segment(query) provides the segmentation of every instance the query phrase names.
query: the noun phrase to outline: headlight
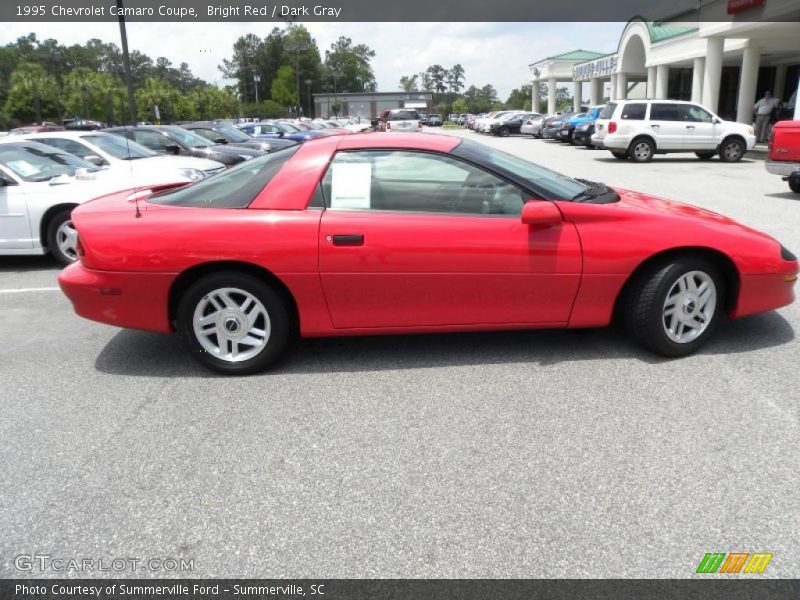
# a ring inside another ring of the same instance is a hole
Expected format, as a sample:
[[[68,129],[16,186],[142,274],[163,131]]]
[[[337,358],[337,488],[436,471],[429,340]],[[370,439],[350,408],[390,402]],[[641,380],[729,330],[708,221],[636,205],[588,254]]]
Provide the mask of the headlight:
[[[192,168],[185,168],[180,170],[180,174],[194,182],[198,181],[205,178],[205,173],[200,170]]]

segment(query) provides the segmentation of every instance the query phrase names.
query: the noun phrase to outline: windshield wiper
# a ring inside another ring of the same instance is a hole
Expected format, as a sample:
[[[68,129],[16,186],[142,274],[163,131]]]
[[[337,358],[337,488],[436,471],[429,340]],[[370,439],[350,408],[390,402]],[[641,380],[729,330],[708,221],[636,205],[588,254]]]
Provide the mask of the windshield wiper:
[[[601,204],[615,202],[619,200],[618,194],[612,189],[600,182],[594,182],[583,179],[577,179],[575,180],[587,186],[587,188],[573,197],[571,201],[581,202],[581,201]]]

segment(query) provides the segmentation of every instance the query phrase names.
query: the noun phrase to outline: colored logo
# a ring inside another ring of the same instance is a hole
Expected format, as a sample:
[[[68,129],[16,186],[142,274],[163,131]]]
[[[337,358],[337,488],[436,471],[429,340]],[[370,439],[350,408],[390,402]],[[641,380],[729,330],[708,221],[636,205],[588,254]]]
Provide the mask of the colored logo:
[[[697,573],[708,574],[718,573],[721,574],[737,574],[741,572],[755,574],[762,574],[773,557],[773,553],[706,553],[696,571]]]

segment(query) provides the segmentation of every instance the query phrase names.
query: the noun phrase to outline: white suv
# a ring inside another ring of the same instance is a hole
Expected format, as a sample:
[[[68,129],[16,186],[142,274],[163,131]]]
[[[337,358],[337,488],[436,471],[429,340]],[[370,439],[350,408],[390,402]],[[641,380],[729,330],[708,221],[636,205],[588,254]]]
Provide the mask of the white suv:
[[[592,136],[592,143],[596,146],[610,150],[615,157],[621,159],[629,158],[636,162],[649,162],[656,153],[693,152],[701,159],[708,160],[718,153],[721,161],[738,162],[746,152],[755,146],[756,140],[752,126],[723,120],[700,105],[689,102],[665,100],[628,100],[610,102],[601,113],[595,124],[595,132]]]

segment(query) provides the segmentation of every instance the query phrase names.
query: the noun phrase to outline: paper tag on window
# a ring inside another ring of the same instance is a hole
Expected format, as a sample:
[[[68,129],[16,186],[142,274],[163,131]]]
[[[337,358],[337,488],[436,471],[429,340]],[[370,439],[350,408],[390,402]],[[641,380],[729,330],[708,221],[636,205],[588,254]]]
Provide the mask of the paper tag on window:
[[[344,163],[332,165],[332,175],[331,208],[369,209],[371,205],[371,175],[372,165],[368,163]]]
[[[40,169],[36,166],[24,160],[17,160],[15,161],[8,161],[7,166],[23,177],[30,177],[40,172]]]

